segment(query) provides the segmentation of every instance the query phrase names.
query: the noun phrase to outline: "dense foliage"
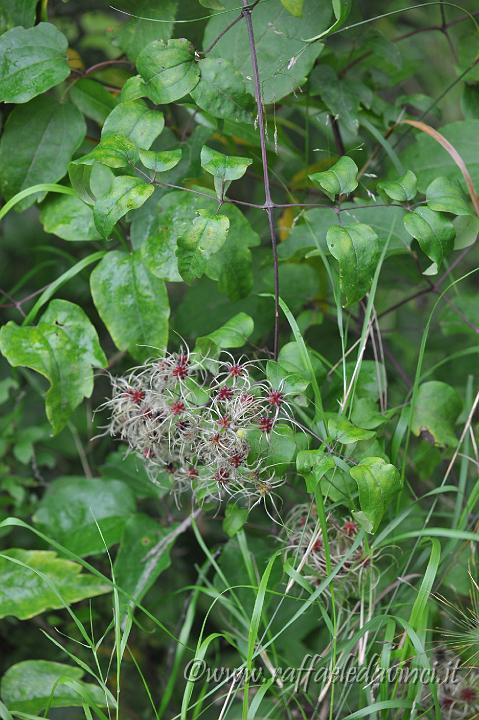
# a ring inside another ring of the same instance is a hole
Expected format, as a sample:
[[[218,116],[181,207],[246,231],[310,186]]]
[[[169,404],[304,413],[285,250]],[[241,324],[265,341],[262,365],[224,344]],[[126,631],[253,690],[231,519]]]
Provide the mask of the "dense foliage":
[[[479,590],[476,567],[479,498],[477,414],[479,173],[479,14],[475,3],[384,4],[344,0],[119,0],[115,8],[97,0],[0,0],[0,149],[1,239],[0,434],[0,718],[189,718],[309,718],[330,719],[479,718]]]

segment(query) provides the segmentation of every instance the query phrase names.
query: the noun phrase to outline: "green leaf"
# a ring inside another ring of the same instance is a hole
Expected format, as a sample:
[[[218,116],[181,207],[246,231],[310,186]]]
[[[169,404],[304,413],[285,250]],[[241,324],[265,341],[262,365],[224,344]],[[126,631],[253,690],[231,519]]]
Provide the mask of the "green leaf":
[[[0,101],[12,103],[24,103],[62,82],[70,73],[66,55],[68,44],[67,38],[52,24],[42,22],[30,29],[16,27],[3,34],[0,38]]]
[[[342,156],[329,170],[312,174],[309,177],[315,184],[319,186],[330,199],[334,200],[336,196],[351,193],[358,185],[357,178],[358,168],[355,162],[347,156]]]
[[[115,225],[125,214],[134,209],[141,207],[154,191],[154,185],[146,183],[136,177],[130,176],[120,176],[114,178],[110,192],[102,196],[96,201],[93,212],[95,224],[99,232],[105,239],[109,237]]]
[[[296,17],[301,17],[303,12],[304,0],[281,0],[283,5],[290,14]]]
[[[454,248],[455,229],[452,223],[444,216],[426,207],[419,207],[413,212],[407,214],[404,218],[404,225],[408,233],[417,240],[423,252],[439,267],[450,254]]]
[[[0,692],[3,700],[11,712],[37,714],[49,708],[61,707],[104,706],[108,703],[101,689],[95,685],[80,681],[85,672],[82,668],[45,660],[26,660],[10,666],[2,678],[0,688]]]
[[[194,49],[189,41],[184,39],[173,39],[166,43],[158,40],[150,43],[141,51],[136,60],[137,68],[145,83],[145,90],[152,101],[157,104],[165,104],[173,102],[183,97],[194,89],[198,82],[200,71],[194,57]]]
[[[205,145],[201,151],[201,166],[214,177],[214,184],[218,199],[222,200],[224,195],[232,181],[243,177],[248,167],[253,161],[249,158],[234,156],[229,156],[212,149]]]
[[[51,97],[41,96],[24,105],[16,107],[9,115],[0,142],[0,189],[2,196],[6,199],[27,188],[40,183],[55,183],[65,175],[69,161],[83,140],[86,130],[85,122],[80,112],[70,103],[59,104]],[[43,194],[33,195],[16,206],[18,210],[27,208],[37,200],[44,198]]]
[[[253,118],[254,101],[248,91],[244,77],[228,60],[221,58],[205,58],[199,62],[201,76],[198,84],[195,89],[191,91],[192,98],[199,107],[215,117],[231,120],[237,122],[251,123]]]
[[[428,187],[426,191],[426,198],[428,206],[432,211],[446,212],[458,215],[472,215],[473,213],[466,202],[458,183],[445,177],[437,177]]]
[[[176,166],[180,162],[182,155],[181,147],[176,149],[157,152],[148,150],[140,150],[139,155],[142,164],[148,169],[152,170],[156,173],[161,172],[167,172]]]
[[[149,227],[146,241],[142,244],[141,251],[146,265],[155,276],[170,281],[181,281],[176,255],[178,239],[190,230],[198,210],[207,210],[213,215],[219,206],[213,194],[210,200],[202,187],[203,196],[181,191],[170,192],[162,198]],[[248,294],[252,286],[251,257],[249,247],[259,243],[259,237],[252,229],[248,221],[239,209],[231,204],[225,204],[220,211],[229,219],[230,223],[227,239],[219,251],[210,257],[205,271],[209,278],[218,281],[220,290],[228,295],[232,301]]]
[[[412,200],[415,196],[417,192],[417,179],[413,171],[407,170],[405,174],[397,179],[392,181],[383,181],[378,183],[378,189],[383,191],[388,197],[397,202],[406,202]]]
[[[248,509],[240,506],[233,502],[229,502],[226,506],[225,511],[225,516],[223,520],[223,530],[230,538],[234,537],[242,528],[246,522],[248,517]]]
[[[224,10],[224,5],[218,0],[198,0],[200,5],[209,9],[212,9],[218,11]]]
[[[133,15],[123,25],[118,37],[118,44],[131,60],[135,61],[139,53],[153,40],[167,40],[171,37],[174,25],[174,21],[178,4],[176,0],[161,0],[160,4],[157,0],[130,0],[121,3],[121,9],[130,11]]]
[[[139,157],[138,150],[135,144],[125,137],[120,135],[110,135],[105,138],[90,152],[74,161],[74,164],[93,165],[98,162],[111,168],[120,168],[132,166],[137,162]]]
[[[356,426],[345,417],[341,415],[334,415],[328,419],[328,432],[332,440],[344,444],[349,444],[368,439],[374,437],[374,432],[370,430],[366,430]]]
[[[230,223],[227,216],[213,214],[206,210],[200,210],[191,227],[182,237],[178,238],[177,254],[179,271],[185,281],[190,282],[195,278],[202,276],[206,268],[208,260],[212,255],[220,250],[226,239]]]
[[[148,150],[156,138],[160,135],[164,128],[164,118],[163,113],[151,109],[141,100],[120,102],[107,117],[101,133],[102,141],[111,135],[115,136],[120,135],[129,139],[133,144],[142,149]]]
[[[360,512],[354,512],[355,516],[369,533],[376,531],[384,515],[388,510],[395,495],[401,488],[400,474],[395,466],[378,457],[366,457],[357,465],[350,469],[350,473],[357,484],[359,492]]]
[[[411,423],[412,432],[418,436],[422,435],[426,439],[431,439],[434,445],[456,447],[457,439],[454,429],[455,424],[462,408],[462,402],[456,390],[446,383],[438,381],[430,381],[420,385],[416,396]]]
[[[310,35],[312,29],[319,31],[328,27],[331,16],[331,10],[328,3],[315,0],[305,0],[301,17],[293,17],[280,2],[268,3],[259,2],[252,14],[263,100],[267,104],[279,101],[295,89],[303,84],[323,48],[321,43],[305,45],[304,39]],[[217,43],[208,54],[209,57],[218,57],[227,60],[240,71],[248,84],[249,91],[254,97],[254,84],[251,67],[250,49],[243,23],[236,23]],[[208,21],[204,35],[203,48],[207,49],[231,21],[231,14],[237,12],[238,5],[237,0],[222,0],[226,10],[230,12],[214,16]]]
[[[273,472],[278,475],[283,474],[291,469],[291,465],[295,458],[297,448],[294,430],[289,426],[281,423],[277,423],[270,437],[256,428],[248,431],[248,441],[250,445],[250,459],[254,461],[260,458],[264,458],[267,463],[268,473]]]
[[[8,30],[17,26],[30,27],[35,24],[36,8],[39,0],[11,0],[3,3],[0,7],[0,34],[4,33]]]
[[[144,514],[136,514],[130,517],[124,528],[120,546],[114,565],[115,579],[119,587],[130,595],[136,602],[140,602],[162,572],[170,566],[171,562],[170,554],[175,538],[167,539],[176,528],[177,524],[160,525],[158,521]],[[120,615],[124,615],[130,602],[123,594],[120,600]],[[152,557],[151,553],[155,546],[159,549]]]
[[[320,34],[305,40],[309,43],[316,42],[321,38],[326,36],[340,28],[344,23],[350,13],[352,5],[352,0],[332,0],[332,4],[334,15],[336,19],[332,25]]]
[[[71,87],[69,94],[72,101],[83,114],[100,125],[102,125],[117,103],[115,96],[108,92],[105,87],[98,82],[89,78],[82,78],[75,83]]]
[[[354,134],[358,133],[359,119],[358,115],[359,109],[360,99],[355,90],[355,83],[347,78],[340,78],[332,67],[328,65],[318,65],[311,75],[311,86],[314,94],[319,94],[326,107],[332,116],[337,119],[341,127]]]
[[[67,560],[58,558],[55,552],[39,550],[10,549],[0,552],[0,574],[2,578],[0,589],[0,617],[13,616],[21,620],[29,619],[47,610],[61,608],[68,604],[109,592],[112,587],[95,576],[81,573],[81,565]]]
[[[82,401],[84,397],[90,397],[93,389],[93,377],[92,366],[101,367],[106,366],[106,359],[99,345],[96,331],[81,308],[64,300],[53,300],[39,322],[37,326],[18,326],[12,321],[3,326],[0,331],[0,349],[11,365],[28,367],[44,376],[50,382],[50,388],[46,394],[46,413],[54,432],[57,433],[64,427],[73,411]]]
[[[57,479],[50,483],[33,517],[35,524],[42,530],[76,555],[83,556],[104,552],[105,548],[119,542],[127,517],[136,510],[133,492],[125,483],[115,480],[92,479],[81,477],[65,477]]]
[[[254,321],[247,313],[240,312],[233,317],[223,325],[214,331],[205,336],[198,337],[195,346],[195,350],[205,356],[217,356],[220,350],[243,347],[254,330]]]
[[[343,304],[347,306],[361,299],[369,291],[379,256],[379,246],[378,237],[371,227],[361,223],[344,227],[338,226],[333,226],[328,229],[326,238],[328,247],[334,258],[339,262],[339,281]]]
[[[475,82],[476,83],[465,83],[463,87],[463,92],[461,98],[461,108],[465,119],[479,119],[479,83]]]
[[[114,251],[107,254],[92,273],[90,282],[92,297],[99,314],[109,331],[116,346],[121,350],[127,350],[137,359],[142,360],[150,356],[155,352],[160,353],[166,347],[168,336],[169,303],[165,285],[162,281],[151,275],[143,264],[139,252],[128,253],[121,251]]]
[[[61,195],[50,198],[42,204],[40,218],[45,231],[68,241],[86,241],[97,240],[101,237],[95,226],[91,207],[75,196]]]
[[[449,178],[459,179],[463,187],[463,181],[461,173],[448,153],[432,138],[423,133],[419,133],[415,141],[401,156],[401,160],[405,166],[410,167],[415,173],[418,179],[418,188],[421,192],[425,192],[430,183],[439,176],[445,176]],[[439,132],[450,142],[461,156],[466,164],[475,187],[479,187],[479,157],[476,151],[477,147],[477,138],[479,134],[479,120],[468,120],[451,123],[439,128]]]

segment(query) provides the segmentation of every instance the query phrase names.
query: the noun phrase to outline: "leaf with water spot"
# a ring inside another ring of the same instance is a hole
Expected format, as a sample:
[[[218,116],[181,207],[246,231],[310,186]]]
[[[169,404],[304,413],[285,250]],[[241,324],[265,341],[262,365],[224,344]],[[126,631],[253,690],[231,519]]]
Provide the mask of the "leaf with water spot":
[[[110,191],[99,197],[96,202],[93,211],[95,224],[99,232],[105,239],[109,237],[116,223],[127,213],[142,206],[154,191],[154,186],[136,177],[130,176],[120,176],[114,178]]]
[[[0,101],[12,103],[24,103],[62,82],[70,73],[67,57],[68,40],[53,24],[42,22],[32,28],[28,29],[20,27],[13,28],[0,37]]]

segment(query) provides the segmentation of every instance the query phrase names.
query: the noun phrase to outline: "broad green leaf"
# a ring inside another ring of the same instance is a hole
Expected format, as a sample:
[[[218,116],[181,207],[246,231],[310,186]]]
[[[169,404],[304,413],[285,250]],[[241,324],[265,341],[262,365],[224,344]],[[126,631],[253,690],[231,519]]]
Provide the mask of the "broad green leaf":
[[[116,223],[127,213],[131,210],[139,208],[150,196],[154,190],[154,186],[139,179],[139,178],[131,176],[120,176],[114,178],[110,192],[98,198],[95,204],[93,212],[95,224],[99,232],[105,239],[109,237]]]
[[[400,474],[395,466],[378,457],[366,457],[357,465],[350,469],[350,474],[357,483],[359,494],[360,512],[353,513],[369,533],[376,531],[384,515],[389,508],[394,497],[401,488]]]
[[[12,366],[28,367],[45,377],[50,382],[50,387],[45,396],[46,413],[54,432],[57,433],[64,427],[73,411],[82,401],[84,397],[90,397],[93,389],[93,377],[92,366],[101,367],[106,366],[106,359],[99,345],[95,329],[81,308],[64,300],[53,300],[39,322],[37,326],[17,326],[12,320],[0,329],[0,350]]]
[[[379,256],[379,244],[378,237],[370,226],[360,223],[343,227],[339,226],[333,226],[328,229],[326,238],[329,250],[339,265],[339,281],[343,305],[347,306],[361,299],[369,290]]]
[[[327,171],[315,173],[309,176],[312,181],[321,188],[328,197],[333,200],[339,195],[343,195],[351,193],[356,188],[358,184],[357,180],[358,168],[355,162],[347,156],[343,156]]]
[[[0,189],[2,196],[6,199],[27,188],[40,183],[55,183],[65,175],[69,161],[85,136],[86,128],[85,122],[79,110],[69,103],[59,104],[52,97],[42,96],[16,108],[9,114],[0,142]],[[18,209],[24,209],[43,197],[45,193],[31,196],[15,207]]]
[[[191,91],[191,96],[198,106],[215,117],[232,120],[236,122],[251,123],[254,115],[254,101],[248,91],[244,77],[229,61],[222,58],[206,58],[198,62],[201,74],[200,80],[195,89]]]
[[[118,37],[118,44],[132,61],[136,61],[138,55],[152,40],[168,40],[172,34],[178,4],[177,0],[137,0],[123,0],[119,9],[130,11],[132,15],[123,25]]]
[[[121,102],[111,112],[106,119],[101,133],[102,141],[111,135],[115,136],[120,135],[129,139],[133,144],[142,149],[148,150],[156,138],[160,135],[164,128],[164,118],[163,113],[151,109],[141,100]]]
[[[101,469],[103,477],[107,479],[120,480],[129,486],[137,498],[154,498],[159,499],[171,490],[171,483],[162,487],[151,482],[149,478],[142,459],[136,455],[132,453],[125,455],[125,448],[120,448],[108,456],[105,463]]]
[[[402,163],[414,171],[418,179],[418,188],[421,192],[425,192],[430,183],[439,176],[445,176],[449,178],[459,179],[463,187],[463,179],[456,165],[448,153],[432,138],[423,133],[418,133],[415,141],[401,156]],[[439,128],[439,132],[450,142],[461,156],[466,164],[475,187],[479,188],[479,158],[476,151],[479,132],[479,120],[474,119],[451,123]]]
[[[194,89],[198,82],[200,72],[194,56],[194,49],[187,39],[173,39],[166,43],[158,40],[150,43],[141,51],[136,60],[137,68],[145,83],[145,90],[152,101],[157,104],[165,104],[173,102],[183,97]]]
[[[79,160],[72,161],[68,167],[69,178],[73,189],[80,199],[85,203],[89,205],[94,205],[97,198],[110,192],[115,177],[113,172],[109,167],[98,162],[91,164],[84,164],[81,157]]]
[[[265,458],[268,473],[274,472],[276,474],[281,475],[289,470],[295,458],[297,448],[295,434],[294,430],[289,426],[278,422],[270,436],[256,428],[248,432],[248,439],[251,449],[250,455],[253,461],[259,458]]]
[[[112,700],[107,701],[104,692],[96,685],[90,683],[82,682],[84,672],[81,668],[45,660],[25,660],[9,667],[2,679],[0,687],[0,691],[2,698],[9,710],[21,713],[37,714],[48,708],[63,707],[78,707],[95,705],[99,707],[107,705]]]
[[[218,11],[224,10],[224,5],[219,1],[221,0],[198,0],[200,5],[207,8]]]
[[[417,179],[413,171],[407,170],[405,174],[396,180],[388,181],[383,181],[378,183],[378,189],[383,191],[390,199],[399,202],[406,202],[411,200],[415,197],[417,190]]]
[[[454,430],[455,424],[462,408],[462,402],[456,390],[446,383],[439,381],[430,381],[420,385],[416,397],[411,423],[411,429],[414,434],[431,440],[435,445],[453,447],[457,445],[457,438]]]
[[[349,444],[368,439],[374,437],[374,432],[360,428],[355,425],[345,417],[340,415],[333,415],[328,420],[328,433],[333,440],[343,444]]]
[[[190,229],[182,236],[178,238],[177,254],[179,271],[185,281],[190,282],[197,277],[201,277],[206,269],[208,260],[212,255],[220,250],[226,239],[229,228],[230,222],[227,216],[213,214],[206,210],[198,210],[198,215],[194,220]]]
[[[93,165],[98,162],[111,168],[120,168],[132,166],[138,161],[139,156],[137,147],[131,140],[121,135],[114,135],[112,134],[102,139],[98,145],[90,152],[74,161],[74,164]]]
[[[152,586],[161,573],[171,565],[170,551],[175,540],[174,536],[168,540],[168,536],[175,530],[177,524],[160,525],[159,521],[142,514],[134,514],[128,520],[124,528],[119,550],[114,565],[115,579],[118,585],[133,598],[136,602],[140,602],[146,593]],[[122,595],[120,601],[120,613],[123,617],[130,602],[128,598]]]
[[[450,254],[454,246],[455,230],[453,224],[444,216],[426,207],[419,207],[413,212],[407,214],[404,218],[404,225],[406,229],[418,242],[423,252],[439,267]]]
[[[109,584],[92,575],[81,573],[82,565],[57,557],[56,552],[40,550],[9,549],[0,552],[0,574],[2,581],[0,588],[0,617],[13,616],[21,620],[29,619],[47,610],[61,608],[68,604],[109,592],[111,588]]]
[[[326,107],[332,116],[338,121],[340,126],[353,134],[357,133],[359,125],[359,119],[358,115],[359,111],[360,99],[356,91],[356,83],[347,77],[343,78],[339,77],[331,66],[319,64],[314,70],[310,78],[312,93],[320,96]]]
[[[106,88],[98,82],[89,78],[82,78],[73,84],[69,92],[69,96],[78,109],[87,117],[102,125],[117,103],[116,97],[106,90]]]
[[[296,17],[301,17],[303,12],[304,0],[281,0],[282,4],[286,9],[292,15]]]
[[[86,241],[97,240],[101,237],[95,226],[91,207],[75,196],[59,195],[47,199],[41,206],[40,218],[45,231],[68,241]]]
[[[248,509],[240,506],[233,502],[229,502],[226,506],[225,511],[225,516],[223,520],[223,530],[230,538],[234,537],[242,528],[246,523],[248,516]]]
[[[92,273],[90,282],[92,297],[98,312],[109,331],[116,346],[121,350],[127,350],[136,358],[141,360],[161,352],[167,344],[168,333],[169,304],[165,285],[162,281],[151,275],[143,263],[139,252],[127,253],[123,251],[112,251],[106,255]]]
[[[461,98],[461,108],[465,119],[479,119],[479,82],[473,83],[465,83],[463,87],[463,92]]]
[[[21,713],[37,714],[48,708],[63,707],[78,707],[95,705],[101,707],[107,704],[104,692],[97,686],[90,683],[86,683],[81,680],[84,674],[84,670],[78,667],[45,660],[26,660],[10,666],[2,678],[0,688],[1,697],[11,712],[15,711]]]
[[[321,43],[305,45],[304,39],[311,35],[312,29],[319,32],[329,26],[331,15],[331,5],[315,0],[305,0],[301,17],[294,17],[280,2],[268,3],[260,2],[255,8],[252,14],[263,99],[266,104],[279,101],[295,89],[303,84],[323,48]],[[248,84],[249,91],[254,97],[254,83],[251,65],[250,49],[243,23],[236,23],[219,41],[207,56],[226,59],[242,73]],[[231,12],[211,17],[207,24],[203,41],[203,48],[207,49],[231,21],[231,14],[238,11],[238,0],[222,0],[226,10]]]
[[[426,191],[426,199],[429,208],[434,211],[446,212],[458,215],[471,215],[472,211],[469,207],[457,182],[446,177],[437,177],[428,187]]]
[[[91,479],[78,476],[59,478],[50,483],[33,517],[35,524],[42,530],[76,555],[83,556],[104,552],[105,548],[119,541],[127,518],[135,511],[135,502],[133,492],[125,483],[115,480]]]
[[[35,24],[36,8],[39,0],[8,0],[8,2],[3,2],[0,6],[0,34],[4,33],[8,30],[17,26],[30,27]]]
[[[152,170],[156,173],[161,172],[167,172],[176,166],[180,162],[182,155],[181,147],[177,149],[162,151],[140,150],[139,154],[142,164],[148,169]]]
[[[336,19],[332,25],[320,34],[307,39],[306,42],[312,43],[313,42],[317,42],[320,38],[324,37],[337,30],[343,25],[350,13],[352,5],[352,0],[332,0],[332,4],[334,15]]]
[[[68,46],[67,38],[52,24],[43,22],[30,29],[16,27],[3,34],[0,38],[0,101],[12,103],[24,103],[63,81],[70,73],[66,54]]]
[[[205,336],[197,338],[195,350],[205,356],[217,356],[222,349],[229,349],[243,347],[254,330],[254,322],[252,318],[244,312],[240,312],[219,328]]]
[[[101,348],[96,330],[83,310],[78,305],[62,299],[52,299],[37,326],[49,325],[61,327],[76,347],[78,356],[85,362],[97,368],[105,367],[108,363],[104,353]]]
[[[219,206],[213,194],[210,199],[204,196],[206,190],[202,188],[203,196],[181,191],[170,192],[163,197],[147,230],[147,240],[142,244],[141,250],[145,263],[152,273],[162,279],[173,281],[181,281],[177,261],[177,240],[190,230],[199,209],[206,210],[214,214]],[[239,209],[231,204],[225,204],[221,209],[221,214],[227,216],[230,222],[227,239],[219,251],[210,257],[205,271],[208,277],[219,282],[220,290],[229,296],[233,301],[248,294],[252,286],[251,255],[249,247],[259,243],[258,235],[253,231],[248,221]]]
[[[214,184],[218,199],[222,200],[224,195],[232,181],[239,179],[243,177],[248,167],[253,161],[248,158],[236,156],[229,156],[212,149],[205,145],[201,151],[201,166],[214,177]]]
[[[129,78],[123,85],[119,98],[121,102],[128,102],[138,100],[146,96],[146,84],[139,74]]]
[[[479,294],[472,295],[462,295],[455,297],[451,306],[445,306],[440,321],[441,329],[444,335],[448,336],[456,334],[472,334],[476,336],[477,334],[474,328],[477,322],[479,315]]]

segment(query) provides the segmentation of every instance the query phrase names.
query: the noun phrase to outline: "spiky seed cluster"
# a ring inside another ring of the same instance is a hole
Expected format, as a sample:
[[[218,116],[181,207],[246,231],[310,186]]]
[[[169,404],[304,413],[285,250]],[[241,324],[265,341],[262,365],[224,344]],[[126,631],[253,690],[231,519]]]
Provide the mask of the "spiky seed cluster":
[[[476,667],[462,666],[461,657],[454,652],[441,646],[434,652],[434,667],[438,682],[438,698],[441,709],[441,717],[445,720],[472,720],[479,717],[479,673]],[[432,700],[429,686],[424,686],[423,701],[425,705],[430,705]]]
[[[302,504],[294,507],[287,517],[283,535],[286,553],[290,560],[294,558],[295,566],[304,560],[304,576],[312,583],[320,582],[327,574],[327,566],[325,548],[325,542],[315,510],[310,505]],[[342,562],[354,543],[358,530],[357,524],[349,518],[340,521],[331,513],[327,516],[328,542],[332,568]],[[350,558],[346,560],[334,578],[345,588],[357,584],[362,571],[370,566],[370,558],[365,556],[363,548],[359,546]]]
[[[102,406],[110,411],[109,432],[127,443],[131,451],[142,457],[150,477],[155,482],[163,471],[170,474],[175,494],[191,489],[198,501],[235,495],[246,498],[249,503],[259,501],[283,480],[274,476],[274,468],[268,467],[268,446],[276,424],[280,418],[287,419],[288,405],[281,390],[273,388],[268,382],[253,380],[252,373],[255,367],[252,362],[238,362],[230,357],[214,362],[184,351],[167,355],[134,369],[125,377],[112,378],[112,398]],[[254,429],[262,435],[265,452],[259,457],[251,458],[250,436]]]

